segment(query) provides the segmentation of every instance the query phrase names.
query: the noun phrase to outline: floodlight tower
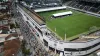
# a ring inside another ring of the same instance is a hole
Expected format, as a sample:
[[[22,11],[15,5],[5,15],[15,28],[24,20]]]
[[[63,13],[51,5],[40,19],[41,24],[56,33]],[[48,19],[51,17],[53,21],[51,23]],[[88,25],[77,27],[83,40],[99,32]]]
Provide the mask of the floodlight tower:
[[[64,39],[66,42],[66,27],[65,30],[65,39]]]

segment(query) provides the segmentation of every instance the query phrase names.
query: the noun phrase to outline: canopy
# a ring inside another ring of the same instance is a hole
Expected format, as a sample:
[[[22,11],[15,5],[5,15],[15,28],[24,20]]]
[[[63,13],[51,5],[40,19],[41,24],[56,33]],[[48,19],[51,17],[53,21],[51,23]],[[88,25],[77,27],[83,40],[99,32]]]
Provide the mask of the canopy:
[[[60,16],[72,14],[72,12],[70,11],[66,11],[68,12],[65,12],[53,14],[54,17],[59,17]]]

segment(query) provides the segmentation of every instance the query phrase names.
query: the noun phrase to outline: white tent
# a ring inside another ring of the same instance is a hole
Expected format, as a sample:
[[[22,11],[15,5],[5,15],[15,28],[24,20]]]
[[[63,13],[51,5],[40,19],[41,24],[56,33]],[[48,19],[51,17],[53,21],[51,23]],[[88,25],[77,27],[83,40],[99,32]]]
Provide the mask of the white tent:
[[[58,17],[66,15],[71,15],[73,13],[70,11],[66,11],[68,12],[65,12],[53,14],[53,17]]]

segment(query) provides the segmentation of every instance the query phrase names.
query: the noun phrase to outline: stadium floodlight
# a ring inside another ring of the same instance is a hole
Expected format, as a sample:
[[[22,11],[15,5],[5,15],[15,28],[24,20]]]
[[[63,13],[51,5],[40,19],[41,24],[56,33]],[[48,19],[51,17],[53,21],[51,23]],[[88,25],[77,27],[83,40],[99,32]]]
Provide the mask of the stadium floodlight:
[[[55,44],[55,56],[56,54],[57,43],[55,42],[54,46]]]
[[[56,26],[55,28],[55,33],[56,31]]]
[[[66,36],[67,38],[66,33],[66,28],[65,30],[65,39],[64,39],[66,42]]]
[[[65,32],[65,42],[66,40],[66,36],[67,36]]]

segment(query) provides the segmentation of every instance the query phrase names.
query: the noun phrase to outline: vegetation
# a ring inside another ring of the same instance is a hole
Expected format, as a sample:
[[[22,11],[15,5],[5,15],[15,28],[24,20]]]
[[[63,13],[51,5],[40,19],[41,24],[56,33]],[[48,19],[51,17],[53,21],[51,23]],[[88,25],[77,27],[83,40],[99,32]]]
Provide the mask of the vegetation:
[[[22,47],[22,52],[24,55],[25,56],[29,55],[30,53],[30,49],[26,49],[25,45],[26,47],[26,41],[24,39],[22,42],[21,49]]]
[[[38,14],[44,18],[45,18],[47,26],[52,30],[55,31],[55,27],[56,29],[56,33],[61,37],[64,39],[65,33],[67,34],[67,39],[69,39],[69,38],[84,32],[89,31],[92,26],[92,29],[96,27],[99,27],[100,27],[100,23],[99,25],[100,21],[100,18],[95,17],[93,16],[87,15],[87,14],[72,10],[57,10],[55,11],[44,12],[38,13]],[[59,18],[53,19],[51,19],[51,15],[56,13],[63,12],[65,11],[72,11],[73,13],[73,15]],[[94,25],[95,27],[93,27]]]
[[[19,24],[18,26],[17,22],[14,23],[16,24],[12,23],[10,25],[10,29],[17,28],[19,28]]]
[[[15,24],[11,23],[10,25],[10,29],[16,28]]]
[[[15,21],[16,27],[17,28],[19,28],[19,24],[16,22]]]

